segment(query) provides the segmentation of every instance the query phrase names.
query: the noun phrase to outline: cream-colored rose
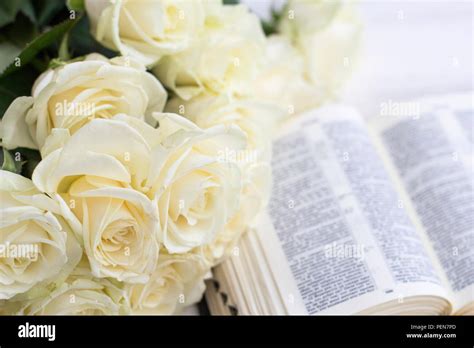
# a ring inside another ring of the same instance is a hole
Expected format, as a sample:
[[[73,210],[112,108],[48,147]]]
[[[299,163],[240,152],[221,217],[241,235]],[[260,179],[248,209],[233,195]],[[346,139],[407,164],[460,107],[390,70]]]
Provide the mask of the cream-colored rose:
[[[93,120],[64,142],[64,147],[52,151],[38,166],[33,174],[33,181],[44,192],[53,192],[61,194],[83,224],[82,240],[95,277],[111,277],[129,282],[146,282],[157,263],[158,242],[162,242],[170,253],[183,253],[194,247],[212,242],[216,235],[232,217],[238,208],[241,188],[241,175],[237,164],[220,161],[219,156],[221,150],[237,151],[246,147],[245,136],[237,127],[221,125],[204,130],[182,117],[174,114],[156,114],[160,127],[156,129],[135,118],[119,115],[110,120]]]
[[[202,128],[207,128],[222,124],[229,126],[233,124],[238,126],[247,135],[247,147],[237,152],[225,150],[220,153],[220,161],[235,163],[241,168],[242,187],[240,194],[241,199],[237,212],[224,228],[217,233],[216,237],[212,243],[203,247],[202,251],[206,260],[212,265],[220,261],[231,252],[242,234],[252,222],[257,213],[265,207],[269,194],[271,179],[271,170],[269,161],[271,157],[271,141],[275,128],[284,115],[282,109],[270,103],[261,102],[253,99],[235,99],[223,95],[215,96],[208,94],[202,94],[188,101],[178,98],[173,99],[166,105],[166,110],[180,113],[194,122]]]
[[[306,77],[323,92],[323,98],[332,97],[352,73],[357,61],[359,49],[361,45],[362,27],[361,21],[352,3],[341,1],[301,0],[294,0],[287,4],[286,13],[280,24],[281,31],[294,42],[303,54],[305,61],[305,67]]]
[[[307,77],[304,57],[301,51],[293,46],[288,38],[280,35],[273,35],[267,38],[266,45],[265,59],[266,63],[264,68],[255,80],[250,81],[250,87],[253,92],[254,98],[274,104],[280,107],[286,116],[289,117],[314,107],[320,103],[322,99],[322,93],[318,86],[312,83]]]
[[[311,34],[323,30],[331,23],[338,12],[344,5],[344,0],[289,0],[283,10],[281,19],[279,25],[279,31],[292,38],[296,39],[298,35],[307,34]]]
[[[229,126],[233,124],[238,126],[247,136],[247,146],[243,151],[236,153],[222,152],[222,159],[246,165],[254,164],[263,161],[269,161],[271,154],[271,144],[273,133],[279,123],[284,115],[283,110],[271,103],[262,102],[255,99],[240,99],[230,98],[225,95],[215,96],[211,94],[204,93],[187,101],[177,97],[169,101],[166,106],[165,110],[182,115],[194,122],[198,126],[205,129],[221,124]]]
[[[242,235],[250,228],[254,226],[255,218],[267,205],[270,193],[272,181],[271,165],[265,161],[248,166],[243,173],[242,189],[240,194],[241,198],[239,209],[232,219],[228,222],[223,230],[219,232],[213,242],[198,249],[193,251],[203,257],[209,265],[213,266],[221,262],[232,253],[238,255],[239,251],[237,247],[239,241]]]
[[[82,230],[77,236],[82,242],[94,276],[100,278],[109,277],[128,282],[146,282],[155,268],[158,256],[159,244],[157,239],[159,226],[153,203],[145,194],[146,190],[143,186],[150,169],[150,157],[152,150],[148,141],[138,130],[124,121],[96,119],[90,122],[64,141],[64,146],[53,151],[40,162],[33,174],[33,181],[40,190],[49,194],[54,193],[61,195],[82,224]],[[156,130],[136,118],[126,117],[131,122],[145,128],[156,135]]]
[[[78,223],[62,201],[55,201],[38,191],[29,179],[0,169],[0,299],[9,299],[17,295],[23,294],[34,287],[36,292],[40,292],[40,288],[47,286],[59,279],[64,278],[78,262],[82,254],[81,249],[70,228],[78,228]]]
[[[38,78],[33,86],[32,97],[19,97],[14,101],[6,112],[0,125],[0,135],[2,139],[3,146],[10,149],[21,146],[41,150],[53,128],[66,129],[72,134],[93,118],[109,118],[120,113],[126,113],[141,119],[151,120],[151,113],[161,111],[166,101],[167,95],[165,90],[152,74],[147,73],[144,66],[128,58],[119,57],[108,60],[104,57],[97,54],[91,54],[83,61],[70,63],[47,71]]]
[[[247,87],[247,82],[255,78],[263,64],[262,58],[264,50],[265,38],[258,17],[250,12],[243,4],[235,6],[223,6],[208,12],[203,33],[196,33],[196,39],[190,47],[184,51],[176,54],[163,57],[153,70],[163,84],[175,92],[183,99],[188,99],[204,91],[241,95],[246,95],[250,93]]]
[[[195,247],[211,243],[220,232],[236,213],[239,206],[242,181],[241,170],[237,164],[222,159],[223,150],[235,153],[245,149],[246,143],[245,135],[236,125],[226,126],[222,124],[204,130],[184,118],[174,114],[162,114],[157,116],[159,120],[160,129],[166,137],[161,148],[157,148],[152,171],[149,178],[151,186],[150,192],[158,201],[158,207],[162,232],[162,240],[167,250],[171,253],[184,253]]]
[[[132,310],[132,314],[172,314],[180,312],[184,307],[199,301],[205,288],[204,280],[210,273],[210,268],[205,264],[204,260],[195,254],[175,254],[177,255],[162,254],[157,268],[150,280],[147,284],[135,284],[127,286],[128,299]]]
[[[91,24],[92,33],[97,40],[104,45],[119,52],[125,56],[130,56],[138,60],[147,66],[155,64],[163,55],[181,52],[190,46],[196,34],[202,30],[205,22],[205,8],[213,3],[219,4],[219,1],[207,0],[202,1],[196,0],[149,0],[145,1],[135,0],[86,0],[85,5]]]
[[[109,315],[128,314],[130,311],[125,292],[121,286],[107,279],[100,279],[94,278],[89,275],[80,276],[76,275],[72,275],[46,296],[33,299],[17,303],[13,302],[6,305],[6,313],[10,314],[25,315]]]

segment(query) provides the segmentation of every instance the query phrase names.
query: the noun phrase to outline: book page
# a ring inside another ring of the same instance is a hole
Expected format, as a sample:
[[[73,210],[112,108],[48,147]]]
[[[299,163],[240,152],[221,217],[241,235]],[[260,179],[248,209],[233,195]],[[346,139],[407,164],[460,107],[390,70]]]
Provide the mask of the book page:
[[[373,123],[412,201],[418,216],[444,272],[450,289],[455,295],[455,310],[474,300],[474,207],[473,140],[474,128],[473,93],[425,99],[404,103],[394,104],[378,117]]]
[[[286,125],[274,143],[273,168],[273,191],[269,206],[269,214],[300,295],[309,314],[348,314],[357,313],[384,302],[397,300],[402,303],[407,296],[435,296],[446,298],[447,294],[417,231],[394,186],[373,143],[362,118],[353,109],[336,106],[330,106],[313,111]],[[276,275],[282,259],[268,261]]]

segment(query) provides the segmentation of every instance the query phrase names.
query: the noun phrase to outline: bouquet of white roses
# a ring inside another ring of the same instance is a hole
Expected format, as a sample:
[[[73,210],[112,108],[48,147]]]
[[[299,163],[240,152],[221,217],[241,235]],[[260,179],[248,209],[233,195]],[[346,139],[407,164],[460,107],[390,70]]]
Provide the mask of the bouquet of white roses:
[[[350,5],[340,1],[289,1],[282,9],[273,10],[271,20],[262,21],[244,5],[223,3],[218,0],[74,0],[63,2],[8,0],[0,13],[0,91],[0,134],[3,150],[3,165],[0,175],[0,314],[172,314],[200,300],[210,269],[235,250],[239,237],[251,226],[255,216],[265,207],[271,184],[271,137],[280,121],[331,98],[351,70],[359,38],[360,24]]]

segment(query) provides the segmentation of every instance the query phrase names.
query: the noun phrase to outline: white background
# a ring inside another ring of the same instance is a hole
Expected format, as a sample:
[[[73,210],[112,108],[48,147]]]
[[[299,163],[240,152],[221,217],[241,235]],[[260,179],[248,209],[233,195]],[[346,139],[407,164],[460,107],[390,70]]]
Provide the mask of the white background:
[[[364,24],[364,40],[358,68],[342,94],[342,100],[356,107],[366,114],[379,113],[380,102],[410,99],[428,95],[473,90],[474,1],[469,0],[413,1],[361,0],[356,3]],[[280,6],[281,0],[244,0],[260,17],[267,17],[272,4]]]

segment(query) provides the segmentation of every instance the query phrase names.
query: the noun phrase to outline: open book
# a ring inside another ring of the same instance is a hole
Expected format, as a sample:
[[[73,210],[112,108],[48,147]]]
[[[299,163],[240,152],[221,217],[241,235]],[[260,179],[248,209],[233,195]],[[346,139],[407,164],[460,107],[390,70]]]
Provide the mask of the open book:
[[[273,193],[266,213],[259,217],[255,227],[248,231],[240,242],[237,253],[214,270],[214,279],[209,281],[206,298],[211,314],[474,314],[474,209],[473,142],[474,134],[473,93],[415,100],[407,103],[386,103],[376,117],[364,119],[352,108],[335,105],[309,112],[288,122],[274,141],[273,170]]]

